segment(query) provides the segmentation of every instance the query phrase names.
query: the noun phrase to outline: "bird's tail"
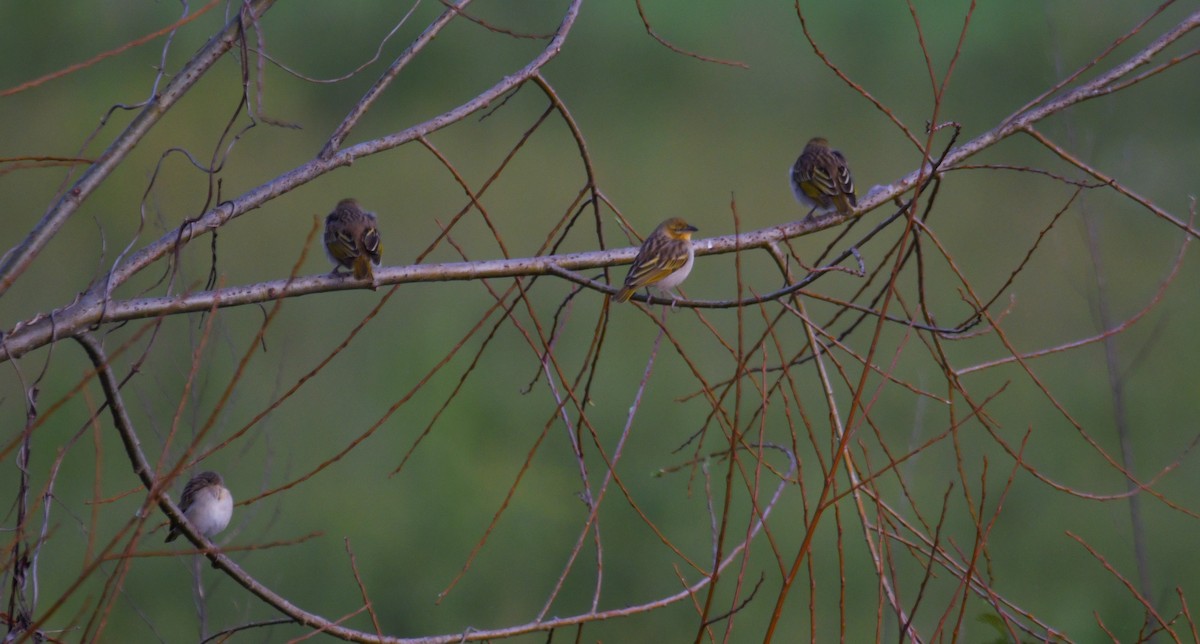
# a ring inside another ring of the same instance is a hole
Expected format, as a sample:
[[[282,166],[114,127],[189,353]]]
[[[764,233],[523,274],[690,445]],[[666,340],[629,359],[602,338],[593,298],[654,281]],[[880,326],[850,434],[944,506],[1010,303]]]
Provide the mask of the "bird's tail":
[[[839,214],[843,216],[850,214],[851,210],[857,206],[855,194],[851,193],[849,194],[838,194],[833,199],[835,207]]]
[[[367,278],[374,279],[371,258],[364,254],[356,257],[353,266],[353,273],[356,279],[363,279]]]

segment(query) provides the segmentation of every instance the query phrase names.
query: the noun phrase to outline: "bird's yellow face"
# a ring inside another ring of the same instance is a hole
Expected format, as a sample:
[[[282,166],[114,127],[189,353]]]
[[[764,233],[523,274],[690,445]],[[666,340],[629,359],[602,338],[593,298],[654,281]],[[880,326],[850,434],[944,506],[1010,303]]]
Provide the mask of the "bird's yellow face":
[[[698,230],[696,227],[689,224],[681,218],[676,217],[670,219],[665,223],[664,230],[668,235],[676,239],[690,240],[692,233]]]

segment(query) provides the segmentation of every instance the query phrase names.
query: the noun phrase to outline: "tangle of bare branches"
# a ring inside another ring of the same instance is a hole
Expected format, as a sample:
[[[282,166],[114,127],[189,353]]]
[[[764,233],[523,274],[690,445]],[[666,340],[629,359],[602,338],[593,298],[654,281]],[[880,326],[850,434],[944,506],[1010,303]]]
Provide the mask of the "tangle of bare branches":
[[[504,11],[467,0],[371,8],[338,7],[321,20],[271,0],[231,2],[218,22],[213,1],[156,24],[132,20],[127,41],[0,91],[34,123],[25,99],[63,94],[91,133],[5,152],[0,168],[19,231],[0,260],[0,406],[12,412],[0,450],[11,494],[4,524],[3,641],[179,639],[176,589],[189,589],[201,641],[324,635],[355,642],[450,643],[555,636],[591,641],[1119,641],[1198,639],[1187,596],[1200,592],[1194,551],[1157,542],[1154,531],[1188,535],[1199,515],[1193,485],[1194,393],[1186,383],[1195,304],[1186,287],[1198,206],[1179,186],[1138,173],[1158,163],[1129,123],[1105,123],[1104,143],[1123,147],[1120,160],[1077,137],[1089,102],[1120,109],[1154,90],[1185,104],[1200,12],[1163,3],[1115,33],[1080,33],[1091,58],[1033,90],[1004,90],[1020,108],[990,112],[966,91],[990,59],[978,51],[1006,23],[971,1],[952,21],[909,1],[898,16],[913,60],[902,97],[859,58],[895,56],[871,39],[850,38],[829,21],[849,8],[805,6],[788,16],[788,71],[804,70],[801,104],[775,108],[775,122],[755,111],[756,127],[779,132],[734,147],[762,146],[794,124],[824,114],[861,193],[851,210],[807,213],[760,194],[743,158],[697,107],[734,94],[783,50],[764,35],[761,43],[738,35],[780,20],[763,7],[727,24],[697,8],[673,15],[653,3],[602,7],[571,0]],[[650,154],[674,155],[684,176],[727,154],[729,201],[693,213],[689,198],[710,199],[693,177],[679,202],[691,222],[697,269],[676,298],[637,293],[629,305],[612,300],[635,243],[655,226],[622,173],[632,166],[661,194],[676,189]],[[310,270],[319,217],[354,185],[378,211],[385,261],[366,276]],[[626,119],[665,124],[662,110],[611,97],[607,83],[643,71],[688,108],[671,112],[671,126],[704,129],[658,151],[648,124],[635,138],[605,128]],[[234,519],[219,534],[201,529],[175,492],[198,470],[220,470],[234,499]],[[143,99],[100,108],[70,94],[108,66],[149,87]],[[719,43],[745,63],[709,57],[674,42]],[[151,69],[138,62],[140,44],[162,41]],[[1168,105],[1139,106],[1138,116],[1173,118]],[[168,521],[192,546],[161,544]],[[1094,607],[1062,600],[1067,581]]]

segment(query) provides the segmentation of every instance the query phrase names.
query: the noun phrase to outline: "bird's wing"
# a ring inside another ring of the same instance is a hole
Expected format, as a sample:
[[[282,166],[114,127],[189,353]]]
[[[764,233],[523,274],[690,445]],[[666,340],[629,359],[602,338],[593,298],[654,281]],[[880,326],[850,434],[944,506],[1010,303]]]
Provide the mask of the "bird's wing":
[[[846,194],[851,204],[856,205],[855,189],[852,176],[845,158],[841,152],[835,151],[833,154],[836,159],[835,169],[836,177],[836,193]]]
[[[669,239],[662,243],[649,245],[639,254],[626,279],[625,284],[627,288],[631,287],[635,289],[650,285],[664,278],[679,269],[686,264],[688,258],[686,242]]]

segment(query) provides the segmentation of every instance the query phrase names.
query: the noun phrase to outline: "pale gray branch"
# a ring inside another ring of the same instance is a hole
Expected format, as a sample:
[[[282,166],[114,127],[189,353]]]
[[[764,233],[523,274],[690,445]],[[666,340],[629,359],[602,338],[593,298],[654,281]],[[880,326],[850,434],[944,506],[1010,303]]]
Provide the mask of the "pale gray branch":
[[[366,113],[401,71],[425,46],[429,44],[440,31],[469,4],[472,0],[463,0],[449,8],[422,32],[402,53],[368,91],[364,97],[358,101],[332,135],[318,155],[318,159],[327,159],[336,152],[351,130]]]
[[[1111,93],[1115,82],[1150,62],[1168,46],[1200,25],[1200,10],[1193,13],[1127,60],[1095,78],[1056,98],[1040,105],[1020,110],[1006,118],[1001,124],[956,148],[947,155],[943,163],[943,170],[948,170],[981,151],[1016,133],[1028,130],[1036,123],[1081,102]],[[927,167],[913,172],[896,182],[873,191],[866,200],[860,200],[867,210],[874,207],[884,200],[894,198],[913,188],[928,171]],[[1179,218],[1169,214],[1164,210],[1156,207],[1152,212],[1192,235],[1197,235],[1198,231]]]
[[[19,324],[0,341],[0,361],[19,356],[63,337],[68,337],[99,324],[208,310],[215,305],[223,308],[331,291],[366,288],[372,284],[367,280],[358,281],[348,275],[320,274],[171,296],[110,301],[106,304],[94,293],[54,313]],[[375,285],[472,280],[479,279],[552,275],[630,263],[636,254],[636,247],[609,250],[513,259],[387,267],[375,269]],[[764,248],[782,240],[841,224],[847,218],[833,215],[784,224],[737,235],[700,239],[695,242],[697,256],[701,256]]]
[[[569,7],[560,28],[544,51],[520,71],[505,78],[469,102],[428,121],[393,134],[345,148],[327,159],[317,158],[211,210],[195,222],[148,245],[117,268],[108,282],[113,288],[172,250],[176,243],[184,243],[288,191],[340,166],[352,164],[355,159],[391,149],[458,121],[479,110],[538,73],[541,67],[558,53],[579,10],[578,0]],[[106,310],[99,287],[48,317],[43,315],[18,324],[2,341],[0,360],[7,360],[98,323],[204,310],[216,301],[219,306],[231,306],[334,290],[363,287],[358,283],[331,276],[311,276],[292,281],[280,280],[210,292],[109,303]],[[635,249],[626,249],[520,259],[384,268],[375,273],[379,285],[421,281],[441,281],[558,274],[631,262]],[[1015,133],[1028,131],[1033,124],[1082,101],[1108,93],[1114,82],[1149,62],[1166,47],[1200,25],[1198,10],[1120,65],[1052,101],[1015,113],[995,128],[948,152],[941,167],[945,170]],[[768,248],[771,243],[844,223],[848,218],[834,214],[813,220],[797,221],[734,236],[697,240],[697,255],[733,252],[739,249]],[[857,217],[911,190],[928,172],[928,165],[886,186],[874,189],[860,201]],[[1157,207],[1152,212],[1195,236],[1199,231]]]

